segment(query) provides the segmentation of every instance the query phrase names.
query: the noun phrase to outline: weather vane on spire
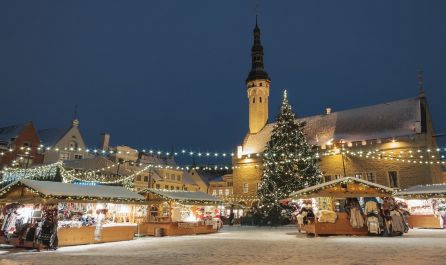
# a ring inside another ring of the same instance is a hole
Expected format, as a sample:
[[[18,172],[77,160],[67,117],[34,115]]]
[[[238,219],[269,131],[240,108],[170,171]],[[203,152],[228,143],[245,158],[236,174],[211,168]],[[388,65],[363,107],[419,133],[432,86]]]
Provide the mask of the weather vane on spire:
[[[420,93],[424,93],[424,75],[423,70],[419,69],[421,70],[418,70],[417,78],[418,80],[419,91]]]

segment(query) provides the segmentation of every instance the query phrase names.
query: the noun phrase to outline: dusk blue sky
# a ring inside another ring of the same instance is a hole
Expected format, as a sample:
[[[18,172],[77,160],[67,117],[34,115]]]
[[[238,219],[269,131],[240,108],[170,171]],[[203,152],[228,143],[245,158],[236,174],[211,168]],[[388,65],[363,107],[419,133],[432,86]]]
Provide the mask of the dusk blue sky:
[[[73,117],[74,107],[77,103],[81,130],[90,146],[96,145],[102,132],[110,132],[112,145],[124,144],[139,148],[150,147],[165,149],[175,148],[188,148],[204,151],[231,151],[242,141],[248,129],[247,96],[244,82],[250,69],[250,50],[255,19],[255,1],[146,1],[78,1],[0,1],[0,126],[32,120],[38,128],[69,126]],[[260,1],[259,20],[265,54],[265,67],[272,79],[270,101],[270,120],[274,119],[279,107],[283,88],[288,89],[290,102],[298,116],[322,114],[327,106],[335,111],[417,96],[418,91],[416,73],[421,67],[425,74],[425,89],[437,132],[446,132],[445,107],[446,91],[446,1],[377,0],[363,1],[358,0],[320,1]]]

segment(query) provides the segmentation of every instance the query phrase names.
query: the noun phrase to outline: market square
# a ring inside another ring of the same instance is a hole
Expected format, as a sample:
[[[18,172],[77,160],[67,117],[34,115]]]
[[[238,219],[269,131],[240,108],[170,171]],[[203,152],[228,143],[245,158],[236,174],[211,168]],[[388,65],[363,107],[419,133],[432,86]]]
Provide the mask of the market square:
[[[192,2],[60,1],[0,2],[0,94],[2,99],[0,106],[0,265],[71,264],[289,264],[446,264],[446,126],[444,115],[446,52],[446,2],[396,0],[384,3],[369,0],[321,3],[288,0],[281,3],[264,1]]]

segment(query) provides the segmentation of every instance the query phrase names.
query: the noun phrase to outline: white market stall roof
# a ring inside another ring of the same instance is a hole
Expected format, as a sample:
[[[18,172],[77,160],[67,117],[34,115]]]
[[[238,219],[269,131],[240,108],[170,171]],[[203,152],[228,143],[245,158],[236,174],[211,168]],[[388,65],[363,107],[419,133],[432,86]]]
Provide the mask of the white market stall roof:
[[[25,187],[36,193],[41,197],[45,199],[68,200],[82,200],[87,201],[91,200],[110,201],[127,201],[131,202],[140,201],[144,201],[144,196],[129,190],[123,187],[115,186],[107,186],[101,185],[89,186],[67,183],[44,181],[39,181],[27,179],[22,179],[11,184],[0,190],[0,199],[3,199],[6,194],[16,188]]]
[[[163,190],[150,188],[151,189],[146,189],[139,192],[141,194],[152,194],[166,200],[172,200],[184,204],[218,204],[223,202],[222,200],[216,197],[210,195],[206,193],[198,191],[194,192],[188,191],[166,190]]]
[[[395,196],[399,197],[416,198],[433,198],[446,197],[446,184],[444,183],[442,184],[418,185],[410,187],[406,189],[396,193]]]
[[[360,179],[351,177],[347,177],[339,179],[326,182],[319,184],[291,193],[290,196],[292,198],[301,198],[324,197],[369,197],[392,196],[394,192],[394,189],[375,183]]]

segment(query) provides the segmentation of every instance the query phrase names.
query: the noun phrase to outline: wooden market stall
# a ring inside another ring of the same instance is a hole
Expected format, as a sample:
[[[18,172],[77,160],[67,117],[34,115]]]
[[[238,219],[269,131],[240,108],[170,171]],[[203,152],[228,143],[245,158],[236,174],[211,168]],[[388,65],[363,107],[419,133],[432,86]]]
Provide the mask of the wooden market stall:
[[[350,177],[347,177],[327,182],[303,189],[295,192],[290,195],[291,199],[317,199],[325,203],[329,204],[328,207],[330,213],[335,216],[333,222],[322,222],[315,218],[302,226],[302,230],[308,234],[321,235],[368,235],[368,230],[366,226],[359,228],[353,228],[351,225],[346,212],[340,211],[339,206],[339,202],[348,198],[388,197],[392,196],[394,190],[390,188],[364,180]]]
[[[95,185],[91,186],[56,182],[23,179],[9,185],[0,191],[0,203],[4,205],[3,211],[2,231],[4,235],[3,240],[17,246],[36,246],[40,244],[46,245],[45,241],[52,242],[57,246],[64,246],[130,240],[134,237],[137,230],[136,218],[143,207],[144,197],[123,187]]]
[[[444,229],[444,221],[446,209],[446,184],[432,184],[430,185],[419,185],[408,188],[395,194],[396,197],[401,198],[407,203],[407,207],[410,213],[408,221],[410,227],[425,228],[437,228]]]
[[[152,189],[148,189],[138,192],[146,198],[148,206],[148,214],[146,222],[140,225],[140,231],[148,235],[155,236],[168,235],[166,236],[177,235],[205,234],[217,232],[220,220],[220,214],[217,206],[223,202],[220,199],[202,192],[196,192]]]

